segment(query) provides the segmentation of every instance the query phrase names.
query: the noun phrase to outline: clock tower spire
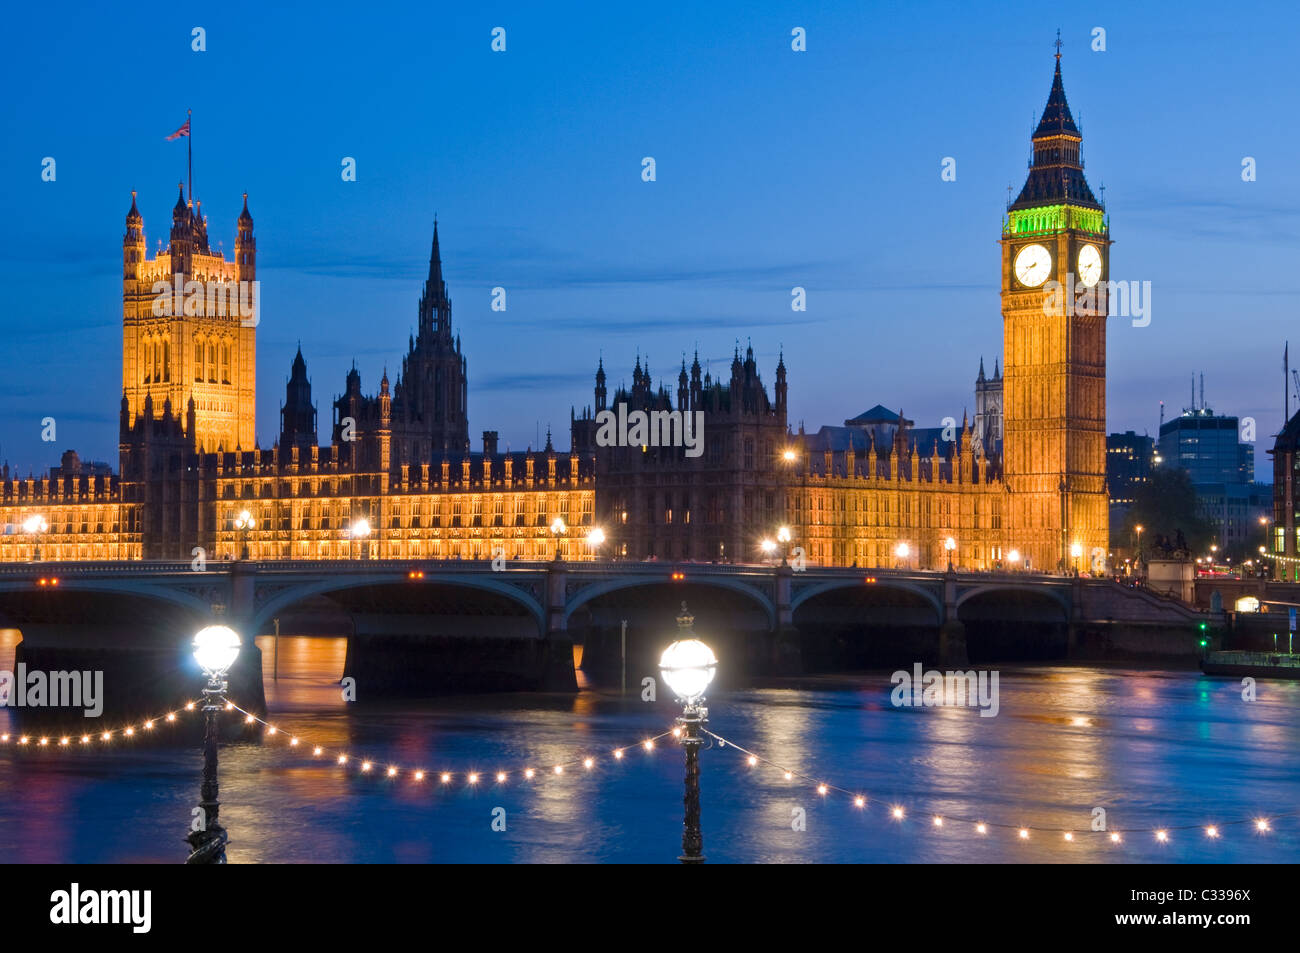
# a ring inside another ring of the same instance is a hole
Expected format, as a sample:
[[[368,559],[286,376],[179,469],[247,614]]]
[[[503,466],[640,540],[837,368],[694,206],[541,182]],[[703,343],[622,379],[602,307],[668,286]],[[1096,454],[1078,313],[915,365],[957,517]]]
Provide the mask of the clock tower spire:
[[[1105,477],[1105,323],[1108,312],[1109,221],[1085,179],[1080,150],[1082,136],[1070,112],[1063,85],[1058,33],[1055,71],[1046,107],[1032,137],[1033,157],[1027,179],[1017,198],[1008,204],[1002,231],[1002,311],[1004,319],[1004,477],[1008,491],[1008,547],[1019,547],[1039,570],[1101,570],[1108,552],[1108,500]]]

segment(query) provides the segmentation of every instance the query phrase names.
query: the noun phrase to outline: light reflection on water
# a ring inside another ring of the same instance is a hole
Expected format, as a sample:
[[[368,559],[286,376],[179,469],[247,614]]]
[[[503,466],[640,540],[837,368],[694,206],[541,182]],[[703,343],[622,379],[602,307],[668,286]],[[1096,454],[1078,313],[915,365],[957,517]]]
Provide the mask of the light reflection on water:
[[[1239,683],[1186,672],[1039,666],[1002,670],[998,717],[981,718],[975,709],[893,709],[887,673],[801,681],[797,687],[756,688],[710,699],[712,729],[795,770],[869,795],[868,809],[786,782],[774,771],[747,768],[738,752],[712,747],[702,754],[705,851],[712,860],[737,862],[1292,861],[1300,844],[1300,820],[1278,820],[1268,838],[1231,826],[1213,843],[1196,830],[1172,831],[1169,845],[1155,844],[1150,829],[1228,821],[1294,809],[1300,789],[1300,684],[1260,681],[1258,701],[1242,702]],[[676,712],[665,700],[651,705],[585,689],[575,697],[538,695],[479,696],[363,707],[345,704],[338,683],[346,647],[340,638],[285,638],[279,648],[279,680],[273,680],[274,641],[261,638],[271,719],[307,740],[373,759],[379,775],[388,764],[485,773],[477,789],[358,775],[276,740],[221,749],[222,822],[231,830],[230,862],[672,862],[680,851],[682,754],[672,744],[613,763],[608,751],[665,730]],[[179,862],[198,793],[201,753],[176,747],[91,752],[0,753],[0,862]],[[1126,831],[1123,848],[1084,835],[1069,847],[1056,835],[1035,833],[1028,843],[996,830],[981,839],[957,816],[1006,824],[1087,829],[1093,807],[1105,807],[1111,828]],[[603,759],[594,773],[572,768],[556,779],[549,767],[587,752]],[[10,668],[17,633],[0,631],[0,668]],[[495,807],[506,809],[507,831],[490,829]],[[793,809],[806,812],[807,830],[792,830]],[[902,824],[887,818],[895,802],[908,810]],[[521,782],[524,766],[537,768],[537,781]],[[941,831],[930,824],[934,812],[950,818]],[[504,768],[513,778],[501,787],[491,777]]]

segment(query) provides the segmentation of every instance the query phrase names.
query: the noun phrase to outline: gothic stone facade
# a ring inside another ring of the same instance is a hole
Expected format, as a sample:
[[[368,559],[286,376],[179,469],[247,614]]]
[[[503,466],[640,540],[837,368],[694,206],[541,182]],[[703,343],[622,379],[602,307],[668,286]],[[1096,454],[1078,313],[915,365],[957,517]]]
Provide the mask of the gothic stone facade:
[[[499,453],[494,432],[485,432],[483,453],[469,452],[465,357],[454,334],[435,227],[429,273],[419,307],[419,327],[392,388],[385,372],[377,395],[365,396],[355,367],[333,406],[331,444],[318,447],[315,407],[301,352],[291,369],[276,447],[261,451],[253,437],[255,326],[197,307],[154,314],[155,282],[253,280],[256,249],[247,201],[239,220],[234,262],[209,251],[205,219],[182,198],[173,210],[172,245],[146,259],[142,219],[133,200],[124,241],[124,353],[119,476],[67,467],[46,478],[4,479],[0,487],[0,560],[51,559],[189,558],[198,545],[212,558],[234,557],[246,541],[252,558],[349,558],[364,553],[381,558],[489,558],[498,547],[510,558],[541,559],[555,552],[549,526],[557,515],[569,526],[564,558],[591,558],[584,532],[600,524],[609,539],[603,554],[632,559],[757,562],[760,543],[786,524],[811,563],[830,565],[942,568],[949,560],[943,541],[954,539],[953,564],[974,570],[1006,566],[1014,552],[1032,569],[1102,568],[1109,548],[1105,475],[1105,327],[1110,224],[1083,176],[1079,134],[1065,98],[1058,55],[1049,101],[1032,139],[1033,159],[1025,187],[1009,206],[1001,230],[1002,373],[977,378],[976,419],[940,436],[881,408],[813,434],[789,430],[786,367],[780,360],[770,400],[751,351],[735,355],[726,381],[682,364],[675,392],[655,387],[638,357],[631,385],[608,398],[603,360],[597,369],[594,406],[571,418],[571,451]],[[622,404],[630,410],[701,413],[703,445],[699,457],[672,446],[600,446],[597,416]],[[20,532],[23,521],[38,513],[50,526],[39,538]],[[1058,286],[1093,291],[1063,309]],[[257,525],[242,538],[233,520],[247,508]],[[362,543],[346,531],[364,517],[374,532]]]

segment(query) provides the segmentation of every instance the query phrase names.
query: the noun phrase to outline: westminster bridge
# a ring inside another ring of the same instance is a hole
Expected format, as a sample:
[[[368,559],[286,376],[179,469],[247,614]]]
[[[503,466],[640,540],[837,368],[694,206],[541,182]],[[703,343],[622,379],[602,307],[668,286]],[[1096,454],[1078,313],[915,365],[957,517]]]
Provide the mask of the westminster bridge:
[[[1205,631],[1216,632],[1226,617],[1108,579],[1037,574],[832,568],[625,561],[565,562],[411,561],[237,561],[229,562],[85,562],[12,564],[0,567],[0,627],[21,631],[17,660],[49,670],[104,669],[106,684],[133,698],[173,691],[175,678],[198,679],[187,656],[192,633],[217,618],[239,631],[245,640],[274,632],[313,634],[313,623],[331,615],[349,642],[343,676],[352,678],[358,701],[408,694],[494,690],[573,690],[576,659],[589,681],[636,684],[656,671],[658,652],[673,638],[682,602],[689,606],[698,636],[709,641],[732,675],[810,673],[926,662],[953,666],[986,661],[1079,658],[1194,658]],[[262,698],[262,656],[250,645],[230,676],[243,698]]]

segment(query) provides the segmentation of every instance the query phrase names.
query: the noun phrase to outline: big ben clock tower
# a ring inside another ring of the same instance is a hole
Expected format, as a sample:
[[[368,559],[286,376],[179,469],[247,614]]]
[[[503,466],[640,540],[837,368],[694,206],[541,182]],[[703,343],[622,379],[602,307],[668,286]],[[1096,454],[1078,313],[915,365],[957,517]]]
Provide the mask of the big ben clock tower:
[[[1105,350],[1110,239],[1108,218],[1086,182],[1080,152],[1081,135],[1071,115],[1062,84],[1058,37],[1055,74],[1047,105],[1032,138],[1033,156],[1027,181],[1006,214],[1001,241],[1001,298],[1004,321],[1004,479],[1009,495],[1007,548],[1020,548],[1034,569],[1087,571],[1104,567],[1108,550],[1108,502],[1105,471]]]

